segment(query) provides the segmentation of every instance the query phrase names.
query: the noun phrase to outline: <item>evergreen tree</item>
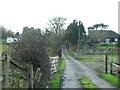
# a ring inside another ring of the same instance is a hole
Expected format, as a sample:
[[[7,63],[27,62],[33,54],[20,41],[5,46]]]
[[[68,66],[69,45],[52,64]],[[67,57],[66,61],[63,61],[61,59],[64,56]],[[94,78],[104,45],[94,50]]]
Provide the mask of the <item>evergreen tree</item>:
[[[67,44],[75,45],[76,46],[78,44],[78,37],[81,43],[82,41],[84,41],[84,39],[86,38],[86,32],[85,32],[85,29],[83,23],[80,21],[79,22],[75,20],[73,20],[73,22],[72,23],[70,23],[70,25],[67,27],[67,29],[66,29],[66,33],[65,33],[65,41]],[[79,32],[80,32],[80,36],[79,36]],[[78,24],[79,23],[79,24]],[[79,37],[78,36],[79,36]]]

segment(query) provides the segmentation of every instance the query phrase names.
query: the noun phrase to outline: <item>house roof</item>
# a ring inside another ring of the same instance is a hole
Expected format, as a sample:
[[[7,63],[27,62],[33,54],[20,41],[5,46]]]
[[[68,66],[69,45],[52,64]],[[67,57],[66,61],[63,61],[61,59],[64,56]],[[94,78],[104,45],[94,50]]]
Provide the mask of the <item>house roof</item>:
[[[97,40],[101,40],[99,41],[104,40],[108,38],[116,38],[120,35],[119,34],[111,30],[89,30],[89,33],[88,34],[90,39]]]

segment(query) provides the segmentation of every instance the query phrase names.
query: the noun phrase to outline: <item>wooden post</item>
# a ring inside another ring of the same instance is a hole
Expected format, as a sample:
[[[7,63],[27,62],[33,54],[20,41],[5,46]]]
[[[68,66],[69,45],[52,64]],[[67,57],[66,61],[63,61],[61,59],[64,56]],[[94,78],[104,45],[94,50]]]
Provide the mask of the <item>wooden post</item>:
[[[14,73],[15,69],[15,68],[12,64],[11,67],[11,69],[12,77],[15,77],[14,76],[15,71]],[[11,87],[14,88],[15,88],[14,85],[15,87],[14,83],[15,85],[15,79],[13,78],[12,81]]]
[[[34,84],[32,85],[36,88],[38,88],[39,83],[42,73],[41,68],[39,68],[35,71],[37,72],[35,73],[33,82]]]
[[[32,63],[29,63],[28,68],[28,88],[33,88],[33,67]]]
[[[57,60],[55,60],[57,64],[56,65],[56,66],[57,72],[60,64],[61,59],[60,61],[58,55],[56,59]]]
[[[3,78],[4,80],[3,75],[3,67],[2,63],[3,65],[3,60],[1,56],[0,57],[0,90],[2,90],[3,86]]]
[[[3,68],[3,73],[4,79],[3,84],[3,88],[9,88],[9,62],[10,64],[9,58],[7,54],[6,53],[4,57]]]
[[[36,88],[40,88],[38,87],[39,83],[42,73],[40,70],[37,82]]]
[[[108,70],[107,65],[107,53],[105,56],[105,73],[107,74],[108,73],[107,70]]]
[[[37,68],[36,72],[34,76],[33,83],[34,83],[33,86],[37,88],[37,83],[39,75],[41,68]]]
[[[17,88],[19,88],[19,84],[20,80],[18,77],[17,80],[18,78],[17,83]]]
[[[110,73],[111,75],[113,71],[112,68],[112,64],[113,62],[111,60],[110,67]]]

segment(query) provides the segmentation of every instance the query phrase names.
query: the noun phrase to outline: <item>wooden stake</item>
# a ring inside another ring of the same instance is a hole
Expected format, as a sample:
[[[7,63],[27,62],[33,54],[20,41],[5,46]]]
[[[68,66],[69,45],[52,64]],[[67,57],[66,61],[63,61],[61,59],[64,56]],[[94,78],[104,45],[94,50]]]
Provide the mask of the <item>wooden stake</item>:
[[[110,74],[112,74],[112,62],[111,60],[110,67]]]
[[[28,68],[28,88],[33,88],[33,67],[32,63],[29,63]]]
[[[107,74],[108,73],[107,70],[108,70],[107,65],[107,53],[105,56],[105,73]]]

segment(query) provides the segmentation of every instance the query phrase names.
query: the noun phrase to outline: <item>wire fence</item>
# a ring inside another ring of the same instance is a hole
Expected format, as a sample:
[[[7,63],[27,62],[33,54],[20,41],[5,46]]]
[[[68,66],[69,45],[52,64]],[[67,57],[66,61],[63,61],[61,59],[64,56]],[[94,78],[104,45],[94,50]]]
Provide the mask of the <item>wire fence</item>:
[[[93,55],[103,55],[107,53],[108,54],[118,54],[118,50],[114,49],[102,50],[104,49],[81,49],[80,51],[79,49],[79,54],[83,54],[90,55],[88,54]]]

